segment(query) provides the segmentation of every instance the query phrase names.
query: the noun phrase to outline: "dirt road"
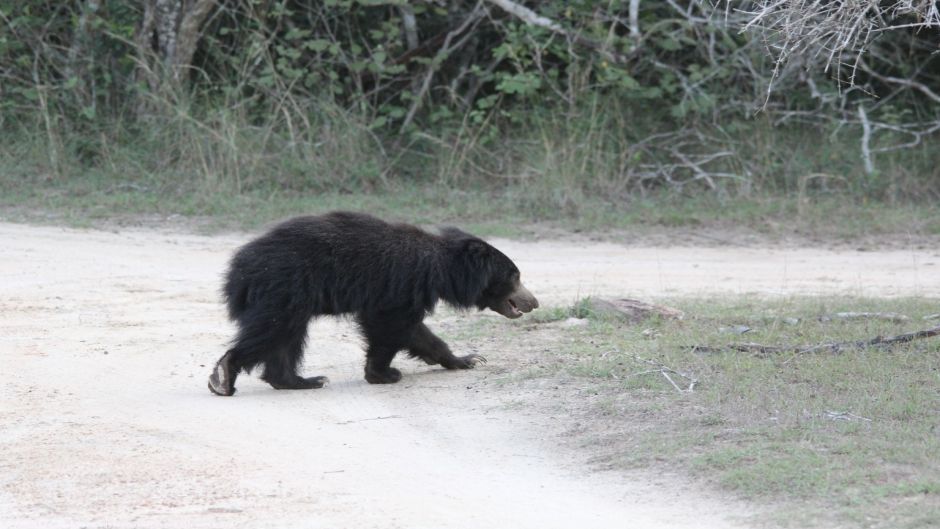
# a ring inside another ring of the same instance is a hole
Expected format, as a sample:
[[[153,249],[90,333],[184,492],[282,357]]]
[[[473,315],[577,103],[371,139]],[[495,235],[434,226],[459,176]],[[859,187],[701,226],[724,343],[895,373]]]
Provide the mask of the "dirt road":
[[[360,349],[348,324],[321,321],[313,330],[306,374],[327,374],[333,382],[327,389],[304,392],[275,391],[251,377],[241,378],[235,398],[211,397],[205,386],[206,376],[231,334],[217,292],[225,261],[244,236],[207,237],[138,231],[115,233],[0,224],[0,528],[217,528],[222,527],[383,528],[661,528],[746,526],[750,508],[660,476],[587,472],[583,456],[558,449],[560,430],[551,418],[509,406],[497,385],[479,386],[495,373],[489,366],[470,372],[445,372],[403,358],[396,361],[407,377],[395,386],[370,386],[362,380]],[[932,251],[851,252],[804,249],[627,248],[604,244],[494,242],[523,269],[523,279],[547,306],[594,294],[654,296],[717,293],[843,293],[859,295],[940,295],[940,255]],[[512,351],[480,350],[496,365]]]

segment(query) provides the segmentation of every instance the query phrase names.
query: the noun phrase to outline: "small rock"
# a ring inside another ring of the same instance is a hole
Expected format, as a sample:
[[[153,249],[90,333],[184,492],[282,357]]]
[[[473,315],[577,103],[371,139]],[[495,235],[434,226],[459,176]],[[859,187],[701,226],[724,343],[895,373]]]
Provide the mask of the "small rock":
[[[577,327],[587,325],[588,321],[587,319],[573,317],[569,317],[561,322],[560,325],[566,327]]]

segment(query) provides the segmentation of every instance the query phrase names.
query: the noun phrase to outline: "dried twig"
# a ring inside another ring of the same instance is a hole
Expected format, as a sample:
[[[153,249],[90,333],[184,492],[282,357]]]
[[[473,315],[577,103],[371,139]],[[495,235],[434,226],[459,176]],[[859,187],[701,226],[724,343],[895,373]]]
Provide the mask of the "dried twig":
[[[841,420],[846,421],[859,420],[868,422],[872,422],[872,419],[853,414],[846,411],[826,410],[826,416],[833,420]]]
[[[657,372],[663,375],[678,392],[682,393],[689,392],[693,392],[694,388],[698,383],[698,379],[688,374],[677,371],[661,363],[650,360],[634,355],[634,359],[640,362],[650,364],[658,369],[637,373],[630,376],[636,376],[644,374],[656,373]],[[683,389],[670,377],[670,373],[677,375],[689,381],[688,387]]]
[[[864,61],[859,61],[858,65],[864,72],[881,81],[890,84],[895,84],[900,85],[917,90],[935,102],[940,104],[940,95],[931,90],[927,85],[913,80],[884,75],[868,66]]]
[[[803,57],[813,60],[825,56],[825,68],[835,65],[838,70],[842,64],[851,64],[850,85],[854,82],[854,75],[861,57],[869,43],[881,32],[910,27],[917,28],[940,28],[940,13],[935,2],[930,0],[895,0],[886,2],[881,0],[858,0],[850,2],[831,2],[827,0],[758,0],[753,10],[744,9],[740,11],[750,17],[750,21],[744,25],[744,31],[756,27],[764,28],[769,39],[768,48],[776,51],[777,62],[773,77],[776,78],[781,66],[793,57]],[[843,55],[855,55],[851,60],[843,60]]]
[[[740,161],[736,151],[728,149],[729,145],[722,143],[721,147],[712,147],[721,141],[711,138],[697,130],[684,130],[677,132],[655,134],[633,144],[625,156],[630,159],[639,151],[646,155],[642,158],[654,160],[650,163],[641,163],[636,165],[631,176],[638,181],[641,191],[647,182],[664,182],[672,186],[680,188],[686,184],[694,182],[701,182],[714,189],[718,179],[743,179],[744,175],[714,169],[710,166],[717,162],[736,163]],[[710,153],[701,153],[704,149],[720,149]]]

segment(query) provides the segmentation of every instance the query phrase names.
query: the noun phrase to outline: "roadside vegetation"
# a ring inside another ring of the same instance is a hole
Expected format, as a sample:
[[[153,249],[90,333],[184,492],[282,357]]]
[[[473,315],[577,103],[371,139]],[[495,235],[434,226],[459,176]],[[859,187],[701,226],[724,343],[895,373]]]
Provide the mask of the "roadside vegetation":
[[[145,0],[140,2],[27,0],[0,4],[0,204],[5,219],[93,224],[180,215],[209,227],[250,228],[286,215],[342,207],[374,211],[418,222],[462,221],[500,226],[547,223],[579,230],[644,227],[749,225],[770,233],[860,236],[872,231],[896,235],[931,235],[940,231],[934,209],[938,197],[937,100],[936,14],[915,1],[848,18],[827,7],[798,28],[787,25],[802,3],[744,2],[731,9],[713,2],[540,2],[484,1],[422,2]],[[831,40],[854,44],[826,53]]]
[[[848,347],[840,351],[797,352],[798,347],[892,336],[920,330],[940,328],[940,301],[934,299],[784,298],[740,297],[731,299],[672,299],[664,302],[686,313],[682,320],[655,316],[632,323],[594,311],[584,299],[572,307],[541,308],[531,320],[515,323],[513,336],[501,339],[500,348],[514,354],[501,356],[499,364],[512,363],[502,375],[511,393],[516,387],[520,406],[548,407],[558,418],[558,426],[576,446],[589,449],[595,468],[649,468],[716,486],[764,507],[759,519],[778,527],[820,527],[927,528],[940,522],[940,384],[940,335],[882,347]],[[480,318],[474,327],[451,333],[468,342],[493,334],[496,322]],[[732,344],[757,344],[787,348],[783,351],[734,350]]]

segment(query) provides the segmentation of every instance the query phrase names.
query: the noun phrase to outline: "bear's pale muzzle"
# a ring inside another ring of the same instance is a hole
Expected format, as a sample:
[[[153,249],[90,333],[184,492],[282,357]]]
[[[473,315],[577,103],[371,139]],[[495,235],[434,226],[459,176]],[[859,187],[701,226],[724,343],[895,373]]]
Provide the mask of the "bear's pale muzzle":
[[[520,317],[525,313],[531,312],[534,309],[539,307],[538,301],[532,293],[520,283],[519,283],[516,289],[508,295],[506,299],[499,303],[493,310],[508,318],[514,319]]]

